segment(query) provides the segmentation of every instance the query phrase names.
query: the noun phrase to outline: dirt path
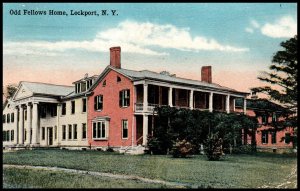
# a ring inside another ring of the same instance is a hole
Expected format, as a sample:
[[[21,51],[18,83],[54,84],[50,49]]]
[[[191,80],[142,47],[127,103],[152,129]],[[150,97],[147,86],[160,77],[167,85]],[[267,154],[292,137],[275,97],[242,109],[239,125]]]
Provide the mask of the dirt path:
[[[46,170],[55,171],[60,171],[69,173],[82,174],[87,175],[100,176],[114,178],[120,179],[135,180],[141,181],[147,183],[151,183],[160,184],[177,188],[193,188],[193,186],[189,184],[180,183],[176,182],[171,182],[160,180],[150,179],[136,176],[126,175],[114,174],[110,173],[106,173],[90,171],[82,170],[70,169],[55,167],[34,166],[24,165],[11,165],[5,164],[4,163],[3,168],[9,168],[28,169]]]
[[[292,169],[290,174],[280,183],[275,184],[273,183],[274,184],[269,183],[268,185],[264,185],[261,187],[259,188],[297,188],[297,163]]]

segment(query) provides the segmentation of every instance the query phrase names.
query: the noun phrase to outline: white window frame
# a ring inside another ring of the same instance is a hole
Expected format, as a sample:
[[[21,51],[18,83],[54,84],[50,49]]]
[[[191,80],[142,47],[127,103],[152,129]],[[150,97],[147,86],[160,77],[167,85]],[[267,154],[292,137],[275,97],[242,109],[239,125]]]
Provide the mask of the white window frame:
[[[77,124],[73,124],[73,128],[72,132],[73,130],[72,135],[73,140],[75,140],[79,139],[78,138],[78,131]],[[76,139],[75,138],[75,131],[76,133]],[[75,130],[76,128],[76,131]]]
[[[67,137],[68,139],[66,140],[73,140],[73,136],[72,138],[73,135],[73,131],[72,133],[73,129],[73,126],[70,124],[68,124],[68,130]],[[70,135],[71,133],[71,137],[70,139]],[[71,127],[72,128],[70,128],[70,127]],[[70,130],[71,129],[71,132]]]
[[[67,126],[66,125],[62,125],[62,141],[68,140],[67,139]],[[65,134],[65,139],[64,136],[64,132]]]
[[[269,135],[268,131],[262,131],[262,136],[261,134],[262,138],[262,144],[268,144],[268,139],[269,141],[268,137]],[[265,135],[266,135],[266,137],[262,137]]]
[[[103,101],[103,95],[97,95],[96,98],[96,111],[102,111],[103,109],[103,104],[104,106]],[[100,110],[99,107],[99,102],[102,103],[102,107]],[[101,100],[98,99],[102,98],[101,99]]]
[[[95,140],[106,140],[108,139],[109,123],[107,120],[94,120],[96,121],[92,121],[92,139]],[[95,125],[93,124],[96,124],[96,135],[94,138],[94,129]],[[103,125],[104,123],[104,128],[105,132],[103,133],[105,134],[103,137],[102,130]],[[100,126],[100,136],[98,135],[99,129]]]
[[[121,100],[122,98],[122,103],[121,107],[129,107],[130,105],[130,90],[128,89],[124,89],[126,90],[121,90],[122,94],[121,92],[122,96],[122,97]],[[125,105],[125,99],[128,99],[129,100],[127,105]],[[129,96],[128,94],[129,91]]]
[[[82,113],[86,113],[87,111],[87,98],[82,98]],[[83,111],[84,105],[85,102],[85,111]],[[84,102],[84,100],[85,100],[85,101]]]
[[[128,139],[128,120],[126,119],[124,119],[120,122],[122,122],[122,139]],[[124,137],[124,128],[125,130],[124,125],[126,124],[127,133],[127,137]]]
[[[82,123],[82,132],[81,136],[82,140],[86,140],[87,138],[87,127],[86,123]],[[84,131],[84,126],[85,128],[85,138],[83,137]]]

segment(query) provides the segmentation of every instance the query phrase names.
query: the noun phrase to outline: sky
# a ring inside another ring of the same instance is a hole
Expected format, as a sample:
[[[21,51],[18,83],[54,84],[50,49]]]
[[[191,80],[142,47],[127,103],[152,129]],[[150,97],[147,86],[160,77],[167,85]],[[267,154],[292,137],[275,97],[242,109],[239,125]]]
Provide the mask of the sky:
[[[84,77],[87,72],[89,76],[99,75],[109,63],[109,47],[121,46],[121,60],[122,68],[135,70],[168,71],[180,77],[197,80],[201,80],[201,66],[212,65],[212,82],[241,91],[250,92],[250,88],[263,85],[257,78],[264,71],[269,71],[272,57],[277,51],[281,50],[280,43],[289,39],[297,34],[297,3],[291,3],[96,3],[3,3],[3,86],[10,84],[17,84],[21,81],[43,82],[64,85],[71,85],[75,81]],[[74,13],[95,12],[99,15],[70,15]],[[68,15],[50,15],[50,10],[60,13],[64,12]],[[45,15],[30,15],[31,11]],[[102,15],[102,10],[107,10],[107,15]]]

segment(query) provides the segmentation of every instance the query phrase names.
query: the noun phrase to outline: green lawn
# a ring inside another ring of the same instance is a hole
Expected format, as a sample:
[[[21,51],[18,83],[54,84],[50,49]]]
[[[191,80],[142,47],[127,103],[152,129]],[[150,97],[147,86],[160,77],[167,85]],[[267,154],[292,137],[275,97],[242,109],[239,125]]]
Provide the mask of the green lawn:
[[[125,155],[95,151],[79,151],[57,150],[24,150],[22,151],[3,153],[3,164],[20,164],[44,166],[51,166],[111,173],[118,174],[136,175],[147,178],[157,179],[174,182],[187,183],[193,186],[199,187],[228,188],[257,188],[266,185],[276,185],[285,182],[292,169],[297,163],[297,158],[292,156],[273,154],[274,153],[266,154],[259,153],[255,155],[228,155],[221,161],[207,161],[206,157],[200,155],[185,159],[162,155],[158,156],[144,155],[137,156]],[[148,185],[140,186],[141,187],[148,188]]]

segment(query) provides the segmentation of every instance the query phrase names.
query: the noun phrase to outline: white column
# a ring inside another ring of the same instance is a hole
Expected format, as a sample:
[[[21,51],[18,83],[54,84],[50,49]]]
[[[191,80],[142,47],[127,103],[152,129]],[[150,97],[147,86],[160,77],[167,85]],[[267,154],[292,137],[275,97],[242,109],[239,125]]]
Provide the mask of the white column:
[[[246,107],[247,101],[246,103],[246,98],[244,98],[244,104],[243,109],[245,116],[246,114]]]
[[[170,108],[171,107],[173,107],[172,102],[172,94],[173,88],[171,87],[169,87],[168,98]]]
[[[60,122],[59,122],[61,111],[60,112],[61,104],[57,104],[57,127],[56,131],[57,135],[57,140],[56,138],[57,145],[60,145],[61,136],[61,132],[63,132],[58,129],[62,128],[60,126]],[[80,135],[80,136],[82,140],[82,135]],[[80,125],[81,127],[82,130],[82,124]]]
[[[30,138],[31,132],[31,123],[32,125],[31,118],[31,106],[28,102],[27,107],[27,125],[26,130],[27,128],[26,143],[24,144],[29,145],[30,145],[31,136]]]
[[[24,137],[24,112],[23,114],[24,109],[23,109],[22,105],[20,105],[20,109],[19,122],[19,144],[23,144],[24,142],[23,143]]]
[[[209,112],[212,112],[213,110],[213,92],[210,92],[209,97]]]
[[[235,97],[233,100],[233,111],[235,111]]]
[[[35,103],[34,101],[33,105],[32,118],[32,143],[30,143],[34,146],[38,144],[39,144],[38,141],[38,103]]]
[[[14,144],[18,144],[18,110],[16,107],[14,110]]]
[[[226,95],[226,112],[229,113],[230,113],[230,95]]]
[[[194,101],[193,99],[194,95],[193,97],[194,91],[192,90],[190,90],[189,106],[191,110],[192,108],[193,110],[193,103]]]
[[[147,145],[147,141],[148,131],[148,116],[147,115],[143,115],[143,144],[141,145]]]
[[[143,86],[144,84],[143,88],[144,90],[143,99],[143,109],[145,113],[148,109],[148,84],[144,83]]]

